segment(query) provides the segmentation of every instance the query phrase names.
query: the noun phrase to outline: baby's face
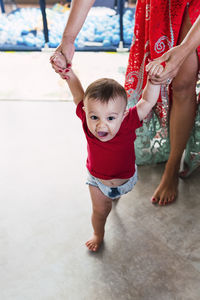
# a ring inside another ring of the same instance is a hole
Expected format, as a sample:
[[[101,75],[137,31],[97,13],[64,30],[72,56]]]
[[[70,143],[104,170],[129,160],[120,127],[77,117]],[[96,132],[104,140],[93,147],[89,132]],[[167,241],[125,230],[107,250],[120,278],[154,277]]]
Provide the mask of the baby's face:
[[[119,97],[114,100],[110,99],[108,103],[103,103],[99,100],[87,99],[87,97],[84,101],[84,108],[86,115],[86,119],[87,125],[91,133],[102,142],[105,142],[112,139],[116,135],[120,128],[122,122],[125,117],[128,113],[126,109],[126,103],[124,99]]]

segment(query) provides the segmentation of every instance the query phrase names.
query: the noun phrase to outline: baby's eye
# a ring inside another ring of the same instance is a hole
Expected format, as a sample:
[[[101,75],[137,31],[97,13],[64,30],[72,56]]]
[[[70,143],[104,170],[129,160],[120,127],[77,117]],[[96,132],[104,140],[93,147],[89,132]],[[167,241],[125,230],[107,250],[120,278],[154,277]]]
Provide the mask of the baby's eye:
[[[107,118],[109,119],[107,120],[111,121],[115,119],[115,117],[111,116]]]
[[[90,117],[92,120],[97,120],[98,118],[98,117],[94,115]]]

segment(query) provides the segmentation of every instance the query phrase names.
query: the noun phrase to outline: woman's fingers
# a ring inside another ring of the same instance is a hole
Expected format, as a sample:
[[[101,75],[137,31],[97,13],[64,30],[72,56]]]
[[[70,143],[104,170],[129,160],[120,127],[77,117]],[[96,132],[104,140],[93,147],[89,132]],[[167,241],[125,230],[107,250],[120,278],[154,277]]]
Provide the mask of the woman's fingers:
[[[155,84],[161,84],[165,85],[171,83],[171,81],[173,77],[172,76],[171,78],[168,73],[167,75],[161,78],[157,76],[151,76],[149,77],[152,83]],[[169,77],[167,77],[168,75]]]

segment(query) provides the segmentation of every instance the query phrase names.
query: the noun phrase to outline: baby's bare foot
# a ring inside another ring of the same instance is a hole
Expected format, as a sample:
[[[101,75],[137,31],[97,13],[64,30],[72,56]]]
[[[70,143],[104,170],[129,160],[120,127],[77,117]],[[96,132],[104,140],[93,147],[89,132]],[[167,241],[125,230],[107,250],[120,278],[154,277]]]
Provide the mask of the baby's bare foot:
[[[98,251],[99,248],[103,241],[103,237],[99,237],[98,235],[94,234],[92,238],[93,239],[91,239],[86,242],[86,246],[87,246],[89,250],[94,252]]]

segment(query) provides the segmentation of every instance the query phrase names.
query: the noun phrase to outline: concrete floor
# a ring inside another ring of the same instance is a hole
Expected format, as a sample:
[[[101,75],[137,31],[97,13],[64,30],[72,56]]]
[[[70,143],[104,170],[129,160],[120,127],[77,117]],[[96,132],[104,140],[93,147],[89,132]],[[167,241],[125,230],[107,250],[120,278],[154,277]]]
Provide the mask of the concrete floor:
[[[139,167],[139,180],[133,191],[123,197],[115,204],[107,222],[105,242],[99,253],[90,253],[83,244],[90,236],[92,231],[90,223],[91,205],[87,186],[85,185],[86,171],[85,167],[86,145],[79,120],[75,115],[75,106],[70,100],[70,95],[62,80],[53,71],[48,63],[49,53],[0,53],[1,75],[0,98],[0,236],[0,299],[5,300],[148,300],[200,300],[200,184],[200,173],[195,174],[189,179],[180,181],[178,200],[173,205],[162,208],[153,206],[149,200],[160,179],[164,165]],[[81,77],[85,85],[94,79],[103,76],[110,76],[122,82],[124,78],[124,70],[128,58],[127,54],[77,53],[74,59],[74,67]]]

